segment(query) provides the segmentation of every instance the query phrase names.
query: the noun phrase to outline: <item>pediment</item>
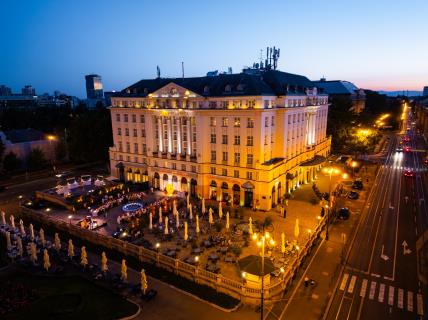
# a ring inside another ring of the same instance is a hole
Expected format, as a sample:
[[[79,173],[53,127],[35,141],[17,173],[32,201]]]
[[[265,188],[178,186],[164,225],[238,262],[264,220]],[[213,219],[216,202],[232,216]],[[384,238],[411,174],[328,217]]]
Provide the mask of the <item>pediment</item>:
[[[175,98],[192,97],[199,97],[199,95],[184,87],[175,83],[176,82],[171,82],[166,85],[153,92],[151,95],[153,97]]]

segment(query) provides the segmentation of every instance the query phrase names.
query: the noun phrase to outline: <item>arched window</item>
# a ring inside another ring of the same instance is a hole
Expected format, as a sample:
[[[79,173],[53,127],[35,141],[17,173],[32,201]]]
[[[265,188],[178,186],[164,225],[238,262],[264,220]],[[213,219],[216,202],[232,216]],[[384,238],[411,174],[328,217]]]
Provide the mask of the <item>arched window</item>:
[[[205,86],[204,89],[204,94],[209,94],[210,90],[209,86]]]
[[[222,189],[228,189],[228,184],[225,182],[223,182],[221,186]]]
[[[224,91],[227,92],[231,92],[232,87],[231,86],[230,84],[227,84],[225,87]]]

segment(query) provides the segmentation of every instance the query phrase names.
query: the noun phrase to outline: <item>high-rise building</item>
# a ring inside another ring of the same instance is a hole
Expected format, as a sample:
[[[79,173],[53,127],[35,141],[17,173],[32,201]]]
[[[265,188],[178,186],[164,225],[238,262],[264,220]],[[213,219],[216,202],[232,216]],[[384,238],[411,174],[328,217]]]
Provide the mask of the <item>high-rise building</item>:
[[[256,206],[263,210],[268,210],[276,206],[286,194],[291,192],[301,184],[311,183],[330,152],[331,138],[326,136],[328,108],[328,95],[318,93],[315,84],[303,76],[272,70],[248,70],[239,74],[221,74],[213,76],[189,78],[161,78],[142,80],[111,96],[111,114],[114,145],[109,149],[112,175],[122,180],[147,183],[154,188],[168,191],[189,192],[191,196],[227,201],[231,204],[250,207]]]
[[[25,85],[23,89],[22,87],[21,93],[22,91],[22,95],[35,96],[36,94],[35,88],[34,88],[30,85]]]
[[[4,85],[0,85],[0,96],[8,96],[12,95],[12,92],[11,88],[8,87]]]
[[[95,74],[85,75],[86,85],[87,100],[88,99],[94,99],[96,100],[103,99],[103,89],[102,80],[101,76]]]
[[[422,95],[424,96],[428,96],[428,86],[424,86]]]

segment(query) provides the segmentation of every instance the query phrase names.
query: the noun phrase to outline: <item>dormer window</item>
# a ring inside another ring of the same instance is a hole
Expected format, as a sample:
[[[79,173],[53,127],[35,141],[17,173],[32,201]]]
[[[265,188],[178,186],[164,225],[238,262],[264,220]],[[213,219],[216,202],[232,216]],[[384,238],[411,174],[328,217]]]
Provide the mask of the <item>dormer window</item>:
[[[128,87],[126,90],[127,95],[128,94],[130,94],[130,89]]]
[[[231,88],[232,90],[231,85],[230,86],[229,84],[225,86],[225,92],[231,92]]]
[[[209,94],[210,90],[209,86],[205,86],[204,89],[204,94]]]
[[[245,85],[243,84],[239,84],[237,87],[237,91],[244,91],[245,87]]]
[[[148,90],[149,89],[145,88],[143,90],[144,95],[147,95],[148,94]]]

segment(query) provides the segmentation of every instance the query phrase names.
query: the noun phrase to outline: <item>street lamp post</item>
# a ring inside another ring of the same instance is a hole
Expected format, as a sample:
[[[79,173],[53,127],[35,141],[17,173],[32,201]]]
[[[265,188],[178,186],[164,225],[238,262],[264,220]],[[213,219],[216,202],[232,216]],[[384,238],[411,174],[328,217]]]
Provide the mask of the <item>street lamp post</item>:
[[[328,192],[329,197],[328,201],[329,201],[327,213],[326,226],[326,240],[329,240],[329,229],[330,217],[330,213],[332,205],[332,197],[331,193],[332,175],[334,174],[338,174],[340,171],[338,169],[332,167],[324,169],[325,172],[329,174],[329,194]]]

